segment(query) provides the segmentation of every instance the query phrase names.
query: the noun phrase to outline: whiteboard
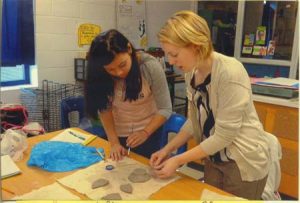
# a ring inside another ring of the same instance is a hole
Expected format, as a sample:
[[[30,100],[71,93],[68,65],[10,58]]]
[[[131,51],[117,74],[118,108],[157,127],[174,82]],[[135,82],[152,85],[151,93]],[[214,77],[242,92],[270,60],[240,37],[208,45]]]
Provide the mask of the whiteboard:
[[[116,20],[117,18],[117,28],[121,33],[125,35],[134,46],[137,49],[144,49],[146,48],[148,43],[146,31],[146,1],[144,0],[117,0],[116,7],[117,15]]]

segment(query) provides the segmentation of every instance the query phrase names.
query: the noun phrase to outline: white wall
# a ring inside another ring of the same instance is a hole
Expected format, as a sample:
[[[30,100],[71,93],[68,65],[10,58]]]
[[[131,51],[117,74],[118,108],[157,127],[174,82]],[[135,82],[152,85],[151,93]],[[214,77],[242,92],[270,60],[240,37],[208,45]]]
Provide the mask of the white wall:
[[[149,46],[156,47],[160,47],[159,43],[157,39],[157,34],[168,18],[173,14],[178,11],[183,10],[194,10],[194,2],[190,0],[148,0],[146,6],[146,14],[148,27],[147,35],[148,33],[148,42]]]
[[[114,0],[35,0],[35,17],[36,57],[36,61],[38,68],[38,80],[41,87],[42,80],[45,79],[61,83],[74,83],[74,58],[84,56],[89,46],[85,46],[80,49],[77,44],[77,29],[80,24],[85,23],[93,23],[101,26],[102,30],[116,28],[116,9]],[[193,10],[193,2],[184,0],[147,0],[146,11],[148,30],[149,46],[159,46],[156,35],[159,30],[164,23],[174,12],[185,9],[189,9]],[[1,101],[5,103],[20,103],[19,96],[20,90],[1,91]]]
[[[90,23],[100,25],[103,30],[116,27],[115,12],[115,2],[110,0],[36,0],[36,59],[38,67],[38,71],[39,83],[45,79],[61,83],[74,83],[74,58],[84,56],[89,46],[85,46],[81,48],[77,46],[77,30],[80,24],[85,23]]]

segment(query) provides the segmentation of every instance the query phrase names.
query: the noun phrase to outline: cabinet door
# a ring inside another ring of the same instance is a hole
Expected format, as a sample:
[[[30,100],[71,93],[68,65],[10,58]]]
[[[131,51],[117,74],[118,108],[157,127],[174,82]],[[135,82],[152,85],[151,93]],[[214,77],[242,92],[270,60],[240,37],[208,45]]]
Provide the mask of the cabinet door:
[[[284,138],[291,140],[298,141],[298,122],[299,124],[298,112],[291,108],[278,108],[276,112],[273,129],[272,131],[276,136]]]
[[[298,140],[299,126],[298,109],[276,105],[269,104],[258,102],[254,102],[258,115],[260,119],[263,124],[265,130],[275,135],[278,139],[281,145],[282,151],[282,158],[280,162],[282,175],[281,178],[281,183],[279,189],[280,192],[286,194],[295,198],[298,198]]]
[[[263,126],[265,126],[266,119],[267,115],[267,109],[265,105],[264,104],[255,102],[255,107],[259,118]]]

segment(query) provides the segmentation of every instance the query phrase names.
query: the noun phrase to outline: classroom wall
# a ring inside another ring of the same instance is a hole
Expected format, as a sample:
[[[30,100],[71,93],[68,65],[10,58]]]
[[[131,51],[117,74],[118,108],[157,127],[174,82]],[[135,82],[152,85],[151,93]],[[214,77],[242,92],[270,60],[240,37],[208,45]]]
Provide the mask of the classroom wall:
[[[36,0],[36,60],[38,67],[39,84],[43,79],[51,80],[62,83],[74,83],[74,58],[84,56],[89,46],[85,46],[81,48],[77,46],[77,29],[81,23],[90,23],[100,25],[103,30],[116,27],[115,12],[115,2],[110,0]]]
[[[38,79],[40,88],[44,79],[61,83],[74,83],[74,58],[79,57],[83,57],[88,49],[88,46],[78,47],[77,42],[77,29],[80,24],[85,23],[93,23],[101,26],[102,30],[106,30],[112,28],[116,28],[116,8],[114,0],[35,0],[35,6],[36,60],[38,68]],[[194,2],[183,0],[147,0],[146,9],[147,22],[148,28],[147,33],[149,42],[149,46],[159,46],[156,35],[157,33],[168,17],[177,11],[185,9],[194,9]],[[1,101],[5,103],[20,103],[19,97],[20,91],[18,90],[1,91]]]
[[[161,0],[163,1],[155,0],[149,0],[151,1],[147,1],[146,8],[146,12],[148,27],[148,36],[149,46],[158,47],[160,46],[157,39],[157,34],[168,18],[174,13],[181,10],[194,10],[194,4],[192,1],[182,0],[181,1],[177,0]]]

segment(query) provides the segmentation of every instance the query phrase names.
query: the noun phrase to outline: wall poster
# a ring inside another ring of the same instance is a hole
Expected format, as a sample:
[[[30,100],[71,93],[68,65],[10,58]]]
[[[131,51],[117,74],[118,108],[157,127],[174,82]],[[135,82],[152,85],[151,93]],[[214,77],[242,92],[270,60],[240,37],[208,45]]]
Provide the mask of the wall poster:
[[[129,39],[136,49],[145,49],[147,48],[147,44],[146,23],[146,1],[144,0],[117,0],[116,6],[117,14],[117,29]]]
[[[101,31],[101,27],[98,25],[87,23],[83,24],[81,24],[78,28],[78,46],[81,47],[84,45],[90,45],[92,41]]]

